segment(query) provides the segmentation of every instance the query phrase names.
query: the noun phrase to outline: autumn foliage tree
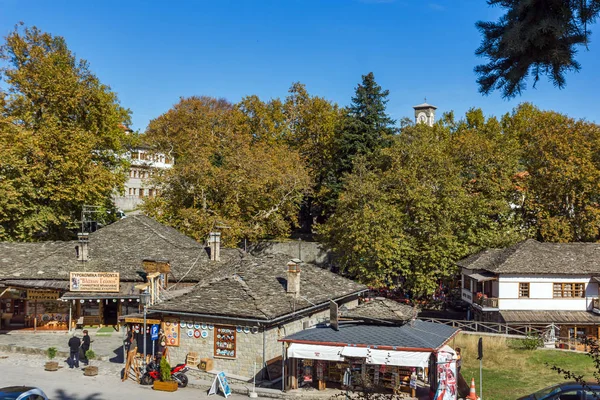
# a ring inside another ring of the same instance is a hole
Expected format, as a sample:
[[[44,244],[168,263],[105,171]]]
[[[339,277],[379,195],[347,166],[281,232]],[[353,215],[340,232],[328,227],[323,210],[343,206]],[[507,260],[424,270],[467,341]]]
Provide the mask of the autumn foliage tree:
[[[145,202],[144,209],[150,215],[179,229],[183,232],[199,240],[204,240],[209,232],[217,227],[227,227],[222,231],[225,245],[234,245],[242,238],[255,239],[269,237],[286,237],[297,220],[299,203],[310,186],[310,181],[299,154],[271,134],[274,130],[266,126],[260,129],[247,126],[251,121],[234,105],[224,100],[207,97],[191,97],[181,99],[174,107],[150,123],[146,135],[146,140],[158,150],[168,153],[175,158],[175,166],[157,178],[162,188],[161,195]],[[266,123],[270,123],[270,117],[266,117]]]
[[[503,138],[500,124],[493,118],[486,120],[480,110],[471,110],[463,120],[457,122],[450,116],[433,127],[419,124],[404,129],[374,162],[367,162],[365,158],[355,164],[354,172],[348,176],[335,213],[321,228],[322,238],[339,254],[342,268],[360,281],[373,286],[402,287],[418,295],[430,293],[436,288],[440,280],[455,274],[457,260],[483,247],[496,247],[511,244],[521,238],[520,222],[510,207],[510,200],[515,193],[511,178],[518,168],[518,154],[512,141]]]
[[[556,242],[594,241],[600,240],[600,126],[583,120],[576,120],[554,112],[542,111],[529,104],[524,104],[503,119],[504,129],[507,135],[514,137],[520,144],[520,158],[522,174],[518,184],[523,188],[515,202],[523,220],[532,231],[532,235],[538,240]]]
[[[6,38],[5,44],[0,48],[0,58],[3,62],[0,75],[5,84],[5,90],[0,92],[0,240],[66,239],[72,235],[71,229],[76,227],[84,204],[100,206],[108,212],[112,207],[111,194],[123,187],[126,164],[121,157],[127,138],[119,125],[129,123],[130,111],[120,106],[117,96],[91,72],[86,60],[79,60],[72,54],[63,38],[43,32],[36,28],[17,27]]]

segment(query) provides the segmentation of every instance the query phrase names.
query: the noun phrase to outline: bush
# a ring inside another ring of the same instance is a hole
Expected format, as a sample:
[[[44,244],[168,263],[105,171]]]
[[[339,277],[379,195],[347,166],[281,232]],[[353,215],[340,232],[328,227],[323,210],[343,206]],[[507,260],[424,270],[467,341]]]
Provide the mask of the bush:
[[[85,356],[87,360],[92,360],[96,358],[96,355],[94,351],[90,349],[85,352]]]
[[[160,380],[164,382],[170,381],[172,380],[171,375],[171,369],[170,365],[164,356],[163,358],[162,356],[160,363]]]
[[[534,350],[543,345],[543,341],[541,336],[537,335],[527,335],[527,337],[523,339],[518,339],[511,341],[511,347],[516,349],[529,350]]]
[[[55,358],[57,354],[57,348],[53,347],[51,347],[46,350],[46,353],[49,359],[51,360]]]

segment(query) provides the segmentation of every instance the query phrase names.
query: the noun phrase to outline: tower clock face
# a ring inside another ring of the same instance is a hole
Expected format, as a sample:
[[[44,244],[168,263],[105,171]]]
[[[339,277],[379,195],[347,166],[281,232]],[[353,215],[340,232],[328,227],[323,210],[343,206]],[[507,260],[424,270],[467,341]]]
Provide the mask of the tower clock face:
[[[427,117],[425,113],[422,112],[418,114],[418,121],[424,123],[427,121]]]

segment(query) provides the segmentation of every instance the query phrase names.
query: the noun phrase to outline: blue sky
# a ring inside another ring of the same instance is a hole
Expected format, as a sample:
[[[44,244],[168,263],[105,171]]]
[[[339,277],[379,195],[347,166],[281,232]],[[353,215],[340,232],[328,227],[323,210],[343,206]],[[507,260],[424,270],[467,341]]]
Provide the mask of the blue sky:
[[[484,61],[473,54],[482,39],[474,25],[477,20],[495,20],[501,13],[500,9],[488,7],[485,0],[301,0],[133,1],[0,0],[0,35],[5,36],[19,20],[64,38],[76,55],[89,61],[94,72],[117,92],[122,104],[133,111],[133,128],[143,130],[150,121],[169,109],[181,96],[202,95],[222,97],[234,102],[254,93],[262,98],[285,97],[291,84],[296,81],[306,84],[309,92],[347,106],[362,75],[372,71],[379,84],[390,91],[388,112],[394,119],[412,115],[412,106],[423,102],[424,97],[441,112],[452,110],[459,116],[471,107],[481,107],[487,115],[501,115],[525,101],[575,117],[598,122],[598,104],[600,100],[600,84],[595,71],[600,71],[600,49],[594,41],[598,34],[592,36],[591,52],[581,50],[578,58],[584,69],[579,73],[569,75],[566,89],[558,90],[545,80],[519,98],[509,101],[503,100],[498,92],[484,98],[478,93],[473,67]]]

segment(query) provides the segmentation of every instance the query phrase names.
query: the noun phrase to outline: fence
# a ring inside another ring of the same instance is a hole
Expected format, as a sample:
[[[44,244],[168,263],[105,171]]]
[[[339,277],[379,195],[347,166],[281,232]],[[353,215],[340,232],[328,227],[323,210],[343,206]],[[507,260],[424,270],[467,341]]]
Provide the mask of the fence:
[[[536,335],[547,337],[551,335],[550,330],[553,329],[558,329],[551,325],[517,324],[513,324],[490,322],[459,320],[432,318],[419,318],[424,321],[445,324],[457,328],[459,328],[464,331],[473,332],[491,333],[523,336]]]

